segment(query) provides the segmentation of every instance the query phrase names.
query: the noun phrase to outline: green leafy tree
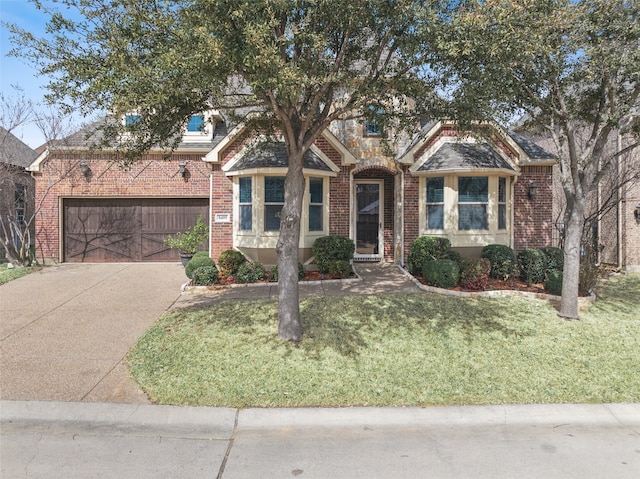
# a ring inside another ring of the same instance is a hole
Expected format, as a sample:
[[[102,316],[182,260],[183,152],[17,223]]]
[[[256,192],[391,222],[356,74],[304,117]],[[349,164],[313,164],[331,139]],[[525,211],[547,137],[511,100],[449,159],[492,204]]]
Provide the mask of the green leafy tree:
[[[449,65],[442,71],[456,117],[464,124],[471,125],[474,121],[501,118],[506,122],[517,116],[527,119],[526,125],[535,133],[552,139],[557,150],[561,184],[566,202],[565,214],[564,275],[560,315],[567,318],[578,318],[578,283],[586,209],[589,196],[607,171],[615,171],[617,162],[638,146],[640,127],[638,96],[640,92],[640,4],[636,1],[616,0],[462,0],[451,17],[450,28],[441,43],[442,64]],[[618,134],[624,141],[611,151]]]
[[[112,112],[116,118],[132,111],[139,113],[139,121],[127,126],[115,121],[104,127],[104,142],[112,148],[116,138],[128,161],[154,146],[175,147],[188,116],[213,108],[234,111],[254,111],[250,126],[257,132],[282,134],[289,159],[279,239],[277,244],[279,279],[278,335],[283,339],[297,341],[302,338],[297,278],[298,250],[304,185],[302,156],[332,121],[358,116],[374,105],[379,126],[415,124],[416,117],[433,98],[433,88],[425,78],[433,38],[439,26],[440,0],[211,0],[155,1],[143,0],[61,0],[53,5],[36,2],[37,6],[50,14],[47,37],[39,38],[13,27],[22,47],[20,54],[38,62],[42,74],[51,76],[51,98],[89,114],[97,109]],[[65,15],[69,8],[77,15]]]

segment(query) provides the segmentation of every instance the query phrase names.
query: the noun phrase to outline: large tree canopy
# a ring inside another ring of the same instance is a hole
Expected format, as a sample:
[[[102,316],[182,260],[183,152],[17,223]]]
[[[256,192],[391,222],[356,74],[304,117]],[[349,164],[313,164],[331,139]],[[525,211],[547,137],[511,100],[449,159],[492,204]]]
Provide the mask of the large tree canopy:
[[[452,17],[450,27],[441,41],[443,73],[456,117],[463,123],[501,118],[507,121],[521,115],[536,133],[552,138],[558,151],[561,182],[566,201],[565,220],[566,235],[564,277],[560,315],[570,318],[578,318],[578,284],[581,244],[587,196],[597,185],[603,173],[624,154],[637,146],[640,129],[639,106],[640,80],[640,4],[633,0],[463,0]],[[617,133],[627,136],[625,147],[612,153],[610,147]]]
[[[36,4],[51,14],[47,37],[40,39],[14,28],[24,48],[21,53],[39,63],[42,73],[51,76],[51,99],[66,102],[88,114],[100,109],[113,113],[116,117],[135,110],[141,121],[129,126],[133,134],[125,136],[127,152],[134,155],[156,146],[173,147],[188,116],[214,108],[222,110],[253,109],[257,114],[254,127],[283,134],[289,158],[279,241],[277,247],[279,272],[279,336],[294,341],[302,338],[298,302],[297,265],[303,190],[302,156],[331,121],[364,112],[372,105],[382,113],[378,121],[396,121],[397,125],[415,120],[435,97],[428,77],[433,41],[439,28],[443,2],[416,0],[64,0]],[[110,143],[127,127],[118,121],[107,126],[105,140]]]

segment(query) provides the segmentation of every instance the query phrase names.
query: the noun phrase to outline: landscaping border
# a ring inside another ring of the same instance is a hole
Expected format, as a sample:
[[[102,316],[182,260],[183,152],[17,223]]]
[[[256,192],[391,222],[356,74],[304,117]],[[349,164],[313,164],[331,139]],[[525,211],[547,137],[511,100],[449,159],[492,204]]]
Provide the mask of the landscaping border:
[[[222,285],[217,284],[206,286],[190,286],[191,280],[190,280],[181,286],[181,293],[212,290],[216,291],[223,290],[230,288],[258,287],[271,286],[277,286],[278,283],[274,281],[263,281],[251,283],[237,283]],[[334,284],[348,284],[362,281],[362,277],[354,270],[355,278],[318,280],[308,281],[299,281],[299,284],[311,285]]]
[[[424,291],[439,294],[473,299],[484,297],[506,297],[511,296],[545,300],[549,301],[554,307],[558,307],[562,297],[546,293],[537,293],[525,291],[511,290],[466,291],[459,291],[446,289],[425,285],[419,281],[408,271],[399,265],[399,268],[418,288]],[[579,308],[583,308],[588,306],[596,300],[596,296],[593,292],[589,297],[578,297]]]

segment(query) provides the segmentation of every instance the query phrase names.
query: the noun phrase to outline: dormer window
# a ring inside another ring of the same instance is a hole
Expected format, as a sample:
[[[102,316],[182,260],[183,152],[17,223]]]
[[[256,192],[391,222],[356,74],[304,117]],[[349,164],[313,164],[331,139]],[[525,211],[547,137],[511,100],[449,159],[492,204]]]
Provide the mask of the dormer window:
[[[215,116],[206,112],[204,113],[196,114],[189,116],[183,131],[183,141],[189,143],[206,143],[212,140],[213,134],[213,127],[215,123]]]
[[[187,132],[194,133],[204,132],[204,115],[192,115],[189,120],[187,126]]]
[[[124,120],[125,126],[128,127],[132,127],[139,123],[141,120],[141,116],[138,114],[126,114]]]

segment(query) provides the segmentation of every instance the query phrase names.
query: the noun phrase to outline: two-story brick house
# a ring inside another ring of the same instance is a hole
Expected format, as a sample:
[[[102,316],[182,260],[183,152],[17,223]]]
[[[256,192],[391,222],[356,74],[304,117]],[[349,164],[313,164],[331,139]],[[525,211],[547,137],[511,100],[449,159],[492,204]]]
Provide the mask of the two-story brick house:
[[[413,239],[421,235],[445,235],[462,255],[478,255],[483,245],[494,243],[509,245],[517,249],[550,244],[552,231],[552,169],[555,157],[525,138],[496,127],[488,139],[459,133],[452,122],[432,121],[422,126],[418,133],[392,144],[384,141],[376,125],[360,120],[337,121],[319,137],[304,159],[305,191],[300,247],[301,262],[311,259],[311,244],[320,236],[335,234],[350,237],[356,242],[356,260],[381,260],[403,264]],[[66,140],[65,144],[43,153],[29,168],[35,173],[37,195],[47,195],[37,226],[38,247],[44,256],[61,261],[174,261],[178,257],[161,243],[164,236],[190,227],[200,213],[208,219],[211,233],[210,252],[215,260],[224,249],[236,248],[253,260],[275,265],[280,210],[284,201],[283,184],[288,162],[283,143],[276,141],[265,144],[241,122],[233,125],[217,112],[203,128],[204,115],[195,115],[186,127],[181,145],[170,155],[154,150],[126,169],[119,167],[112,152],[89,150],[94,130],[86,129]]]

